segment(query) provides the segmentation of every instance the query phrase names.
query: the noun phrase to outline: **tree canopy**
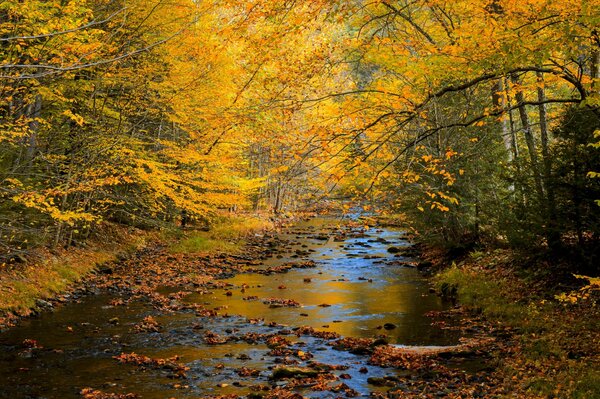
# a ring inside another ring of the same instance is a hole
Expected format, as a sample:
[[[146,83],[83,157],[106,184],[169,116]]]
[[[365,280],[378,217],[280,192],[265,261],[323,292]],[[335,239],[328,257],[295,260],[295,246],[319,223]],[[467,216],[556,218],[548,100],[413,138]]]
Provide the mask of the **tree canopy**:
[[[591,266],[597,259],[600,194],[598,136],[600,123],[600,1],[596,0],[515,0],[284,1],[102,0],[24,1],[9,0],[0,2],[0,247],[6,262],[22,251],[41,245],[72,245],[83,240],[105,221],[149,227],[175,223],[183,214],[206,223],[224,209],[290,211],[331,198],[354,199],[383,213],[400,214],[413,231],[428,240],[451,247],[483,242],[524,247],[575,248]]]

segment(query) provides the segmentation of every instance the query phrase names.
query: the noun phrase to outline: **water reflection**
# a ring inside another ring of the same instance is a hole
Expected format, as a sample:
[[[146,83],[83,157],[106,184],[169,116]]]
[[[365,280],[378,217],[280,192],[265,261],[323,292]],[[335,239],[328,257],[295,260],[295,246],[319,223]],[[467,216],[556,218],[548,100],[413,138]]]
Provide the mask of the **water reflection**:
[[[446,308],[437,296],[430,294],[427,282],[415,268],[388,265],[383,261],[393,259],[387,250],[390,246],[404,246],[409,244],[400,238],[400,231],[387,229],[339,242],[332,240],[304,239],[293,244],[290,249],[315,250],[305,258],[318,261],[318,267],[314,269],[296,269],[285,274],[272,275],[242,274],[227,280],[235,286],[232,297],[217,291],[212,294],[190,296],[187,300],[207,304],[213,307],[227,306],[226,312],[251,318],[259,318],[291,326],[305,325],[337,332],[345,336],[370,337],[386,333],[392,343],[411,345],[456,344],[456,335],[432,327],[430,319],[424,314],[432,310],[441,310]],[[247,301],[242,299],[249,296],[255,296],[261,299],[273,297],[297,300],[302,304],[302,308],[271,308],[260,301]],[[285,258],[266,262],[270,265],[292,260]],[[384,324],[393,324],[396,328],[389,330],[381,329]],[[247,287],[244,292],[239,292],[242,286]],[[348,257],[349,253],[357,257]]]
[[[335,221],[312,220],[298,227],[285,237],[290,254],[279,259],[275,257],[266,261],[264,268],[289,261],[311,259],[317,262],[318,268],[293,270],[285,274],[265,275],[252,273],[239,275],[229,279],[232,296],[227,296],[224,289],[217,289],[209,294],[192,294],[184,300],[225,308],[219,312],[243,317],[200,318],[191,313],[159,314],[146,303],[134,300],[129,306],[107,307],[113,296],[106,294],[85,298],[81,303],[69,304],[52,313],[46,313],[0,335],[0,398],[79,398],[81,388],[92,387],[111,392],[135,392],[147,399],[172,397],[191,398],[210,394],[247,393],[249,384],[267,383],[273,360],[264,344],[252,345],[242,342],[207,347],[202,338],[206,329],[225,335],[232,331],[241,334],[248,332],[275,333],[279,328],[266,325],[271,321],[293,327],[304,325],[339,333],[344,336],[371,337],[386,333],[392,343],[411,345],[444,345],[456,343],[458,337],[452,333],[434,328],[424,313],[445,308],[437,297],[428,293],[427,281],[414,269],[385,264],[394,257],[386,251],[389,246],[408,245],[400,237],[400,232],[388,229],[342,240],[324,239],[322,232],[336,232]],[[394,371],[366,365],[367,358],[333,350],[322,340],[309,337],[292,337],[291,341],[315,355],[316,361],[348,365],[352,379],[345,381],[350,387],[365,395],[375,388],[366,383],[367,376],[383,376]],[[154,357],[169,357],[177,354],[190,369],[187,381],[173,380],[164,371],[142,370],[132,366],[118,365],[112,357],[123,352],[134,352]],[[259,301],[242,300],[249,296],[295,299],[304,306],[298,308],[272,308]],[[152,313],[164,327],[161,333],[133,334],[133,326]],[[241,379],[235,370],[243,366],[261,369],[260,375]],[[23,339],[36,339],[44,349],[27,352],[22,345]],[[265,318],[266,324],[249,324],[247,319]],[[302,392],[306,396],[327,396],[328,392],[316,393]],[[396,327],[388,331],[381,327],[388,322]],[[369,369],[368,375],[358,372],[365,364]],[[179,383],[190,388],[176,389]],[[192,328],[194,324],[203,326],[200,330]]]

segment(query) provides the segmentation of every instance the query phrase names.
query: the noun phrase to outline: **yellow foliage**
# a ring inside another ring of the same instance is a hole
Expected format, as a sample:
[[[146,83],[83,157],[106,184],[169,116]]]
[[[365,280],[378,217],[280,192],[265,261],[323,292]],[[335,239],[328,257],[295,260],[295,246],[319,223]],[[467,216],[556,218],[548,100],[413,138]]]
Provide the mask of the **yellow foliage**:
[[[600,293],[600,277],[593,277],[582,275],[574,275],[576,278],[586,280],[589,282],[587,284],[576,291],[572,291],[567,293],[561,293],[556,295],[556,299],[563,303],[576,304],[576,303],[588,300],[594,293]]]

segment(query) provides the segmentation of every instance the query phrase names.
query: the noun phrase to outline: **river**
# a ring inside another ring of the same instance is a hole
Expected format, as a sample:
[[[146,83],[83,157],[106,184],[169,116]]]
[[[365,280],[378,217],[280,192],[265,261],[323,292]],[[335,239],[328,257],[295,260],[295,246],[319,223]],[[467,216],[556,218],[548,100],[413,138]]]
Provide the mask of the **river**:
[[[413,267],[402,266],[398,260],[407,260],[389,252],[389,248],[410,245],[402,237],[402,232],[393,228],[371,229],[358,233],[337,235],[339,220],[320,218],[300,223],[281,236],[281,247],[261,267],[267,268],[293,261],[315,262],[316,267],[296,269],[279,274],[242,273],[187,295],[183,302],[202,304],[219,312],[219,317],[199,317],[193,312],[161,313],[143,300],[130,301],[127,306],[109,306],[118,298],[107,292],[98,293],[24,321],[18,326],[0,334],[0,398],[80,398],[80,391],[87,387],[110,392],[133,392],[146,399],[183,398],[229,394],[246,395],[258,385],[285,385],[286,381],[269,380],[275,362],[280,362],[265,342],[250,343],[240,339],[217,345],[208,345],[205,338],[208,331],[218,337],[278,333],[290,341],[288,348],[298,355],[292,362],[302,366],[311,361],[344,366],[344,370],[333,371],[338,375],[344,374],[344,383],[362,396],[381,389],[368,384],[367,378],[393,375],[396,371],[368,365],[368,356],[333,349],[327,339],[289,334],[294,327],[309,326],[321,331],[331,331],[346,337],[374,337],[385,335],[388,342],[401,345],[452,345],[458,342],[458,333],[433,326],[427,312],[443,310],[448,306],[430,292],[427,280]],[[172,371],[119,363],[112,357],[131,352],[155,358],[181,357],[178,361],[188,367],[185,379],[174,378]],[[135,327],[147,316],[152,316],[161,326],[160,332],[136,331]],[[299,307],[280,307],[262,303],[269,298],[288,299],[300,303]],[[298,392],[308,397],[336,397],[335,393],[300,387]],[[257,371],[251,376],[239,376],[241,368]]]

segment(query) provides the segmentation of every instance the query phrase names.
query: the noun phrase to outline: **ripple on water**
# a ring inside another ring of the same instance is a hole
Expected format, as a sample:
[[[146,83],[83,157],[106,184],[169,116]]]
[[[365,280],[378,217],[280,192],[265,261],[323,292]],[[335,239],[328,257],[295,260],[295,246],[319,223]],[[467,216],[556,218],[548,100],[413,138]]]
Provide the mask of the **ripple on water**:
[[[413,268],[386,265],[384,261],[395,259],[387,250],[390,246],[401,247],[409,244],[400,238],[400,231],[388,229],[342,240],[325,237],[323,231],[333,236],[335,229],[331,222],[322,229],[323,220],[311,220],[283,238],[290,240],[289,253],[303,254],[269,259],[264,267],[274,266],[285,262],[311,259],[317,262],[317,268],[296,269],[283,274],[241,274],[224,281],[231,284],[229,297],[222,288],[207,294],[191,293],[184,301],[199,303],[236,317],[200,318],[191,313],[160,314],[145,303],[133,301],[127,306],[105,306],[115,297],[105,294],[93,296],[30,320],[0,335],[0,398],[78,398],[80,389],[89,386],[115,392],[136,392],[149,399],[169,397],[194,397],[205,394],[248,393],[250,384],[268,384],[274,359],[265,343],[251,344],[241,341],[209,346],[203,340],[204,332],[211,331],[222,336],[241,335],[250,332],[273,335],[283,327],[268,327],[270,322],[289,327],[306,326],[339,333],[343,336],[370,337],[385,334],[392,343],[404,345],[451,345],[457,343],[457,334],[432,327],[425,313],[446,308],[437,297],[429,293],[427,281]],[[294,349],[312,353],[315,361],[349,366],[344,372],[352,378],[342,381],[363,395],[381,389],[368,385],[367,378],[389,375],[394,371],[366,365],[366,357],[334,350],[321,338],[288,336]],[[175,380],[164,370],[141,369],[131,365],[119,365],[111,356],[132,352],[149,356],[167,358],[178,354],[189,369],[187,380]],[[149,315],[154,315],[164,329],[159,333],[133,333],[133,326]],[[294,299],[301,307],[271,307],[261,301],[267,298]],[[36,339],[44,349],[25,351],[21,344],[24,339]],[[260,370],[257,376],[241,378],[236,372],[243,367]],[[306,396],[327,396],[331,394],[305,391]],[[266,323],[248,324],[247,319],[263,319]],[[256,295],[259,300],[249,301],[242,298]],[[366,366],[368,375],[359,371]]]

